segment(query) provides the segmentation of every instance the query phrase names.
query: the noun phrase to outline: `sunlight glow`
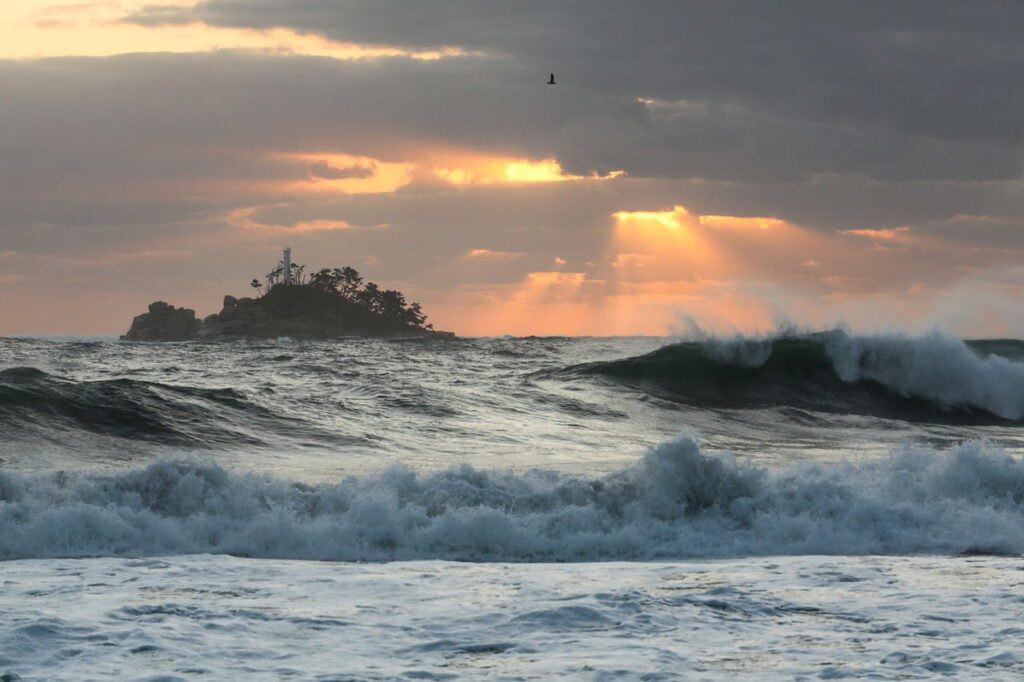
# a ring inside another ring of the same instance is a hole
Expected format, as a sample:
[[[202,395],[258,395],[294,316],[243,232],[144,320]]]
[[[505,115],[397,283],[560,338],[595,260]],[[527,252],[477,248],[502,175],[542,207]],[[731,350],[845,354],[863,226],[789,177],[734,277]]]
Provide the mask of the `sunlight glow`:
[[[277,154],[280,159],[296,164],[296,175],[304,178],[287,185],[283,190],[317,193],[366,194],[392,192],[412,182],[415,163],[386,162],[368,157],[344,154],[300,153]]]
[[[496,261],[515,260],[520,258],[524,255],[519,252],[498,251],[482,248],[472,248],[460,259],[464,261]]]
[[[565,174],[559,163],[553,159],[546,159],[539,161],[514,161],[507,164],[505,168],[505,178],[510,182],[553,182],[574,179],[581,179],[581,176],[576,176]]]
[[[855,236],[886,241],[905,242],[911,241],[913,238],[910,227],[897,227],[899,228],[876,229],[853,229],[840,231],[840,234],[847,236]]]
[[[743,217],[716,215],[700,215],[699,220],[701,225],[717,229],[726,229],[749,230],[757,229],[762,230],[770,230],[780,228],[786,225],[785,221],[773,218],[755,217]]]
[[[721,273],[727,260],[725,255],[710,236],[698,217],[691,215],[685,207],[677,205],[670,211],[620,211],[613,214],[615,224],[607,254],[618,276],[625,280],[658,278],[668,280],[715,276]]]
[[[261,219],[259,213],[278,208],[289,208],[290,204],[273,204],[262,206],[256,206],[237,209],[229,212],[226,217],[226,222],[231,226],[241,230],[271,234],[288,234],[321,232],[352,229],[352,225],[346,221],[342,220],[317,219],[302,221],[289,225],[268,222],[265,218]]]
[[[436,161],[433,170],[437,177],[450,184],[458,186],[528,183],[543,183],[592,180],[608,180],[624,176],[624,171],[614,171],[605,175],[593,175],[583,176],[566,173],[556,159],[550,158],[537,160],[496,157],[468,153],[460,154],[455,153]]]
[[[0,4],[0,59],[31,59],[59,56],[107,56],[130,53],[153,52],[182,53],[234,50],[327,57],[342,60],[356,60],[397,57],[429,61],[472,54],[455,47],[446,47],[436,50],[409,50],[398,47],[334,42],[325,38],[280,28],[261,30],[211,26],[199,23],[154,25],[139,25],[126,22],[126,17],[148,5],[156,4],[148,0],[133,0],[78,2],[47,0],[6,0]],[[171,10],[195,5],[194,0],[161,0],[160,6]]]
[[[678,229],[682,227],[681,218],[689,215],[685,208],[677,205],[673,210],[667,211],[619,211],[612,215],[621,224],[641,225],[645,223],[657,224],[667,228]]]

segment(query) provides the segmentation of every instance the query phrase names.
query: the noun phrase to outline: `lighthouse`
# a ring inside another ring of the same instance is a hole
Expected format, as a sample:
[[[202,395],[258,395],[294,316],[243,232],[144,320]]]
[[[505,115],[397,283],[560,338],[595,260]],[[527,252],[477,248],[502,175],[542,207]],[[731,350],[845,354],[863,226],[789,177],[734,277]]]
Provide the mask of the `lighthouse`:
[[[293,284],[291,264],[291,251],[290,247],[285,247],[283,251],[282,265],[283,283],[287,285]]]

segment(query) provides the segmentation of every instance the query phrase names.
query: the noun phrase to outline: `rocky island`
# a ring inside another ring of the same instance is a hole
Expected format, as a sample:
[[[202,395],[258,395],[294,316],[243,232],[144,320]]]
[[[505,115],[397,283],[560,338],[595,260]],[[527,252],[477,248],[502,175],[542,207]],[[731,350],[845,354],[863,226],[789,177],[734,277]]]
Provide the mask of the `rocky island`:
[[[128,332],[120,338],[132,341],[176,341],[290,337],[298,339],[325,339],[352,336],[433,336],[454,337],[451,332],[434,331],[418,303],[408,304],[400,291],[380,289],[374,282],[364,282],[363,277],[351,267],[323,269],[306,276],[305,267],[290,263],[290,250],[286,249],[284,258],[279,266],[266,275],[263,281],[255,279],[250,283],[259,296],[238,298],[229,295],[224,297],[221,311],[199,320],[193,309],[179,308],[162,301],[151,303],[147,312],[135,317]]]

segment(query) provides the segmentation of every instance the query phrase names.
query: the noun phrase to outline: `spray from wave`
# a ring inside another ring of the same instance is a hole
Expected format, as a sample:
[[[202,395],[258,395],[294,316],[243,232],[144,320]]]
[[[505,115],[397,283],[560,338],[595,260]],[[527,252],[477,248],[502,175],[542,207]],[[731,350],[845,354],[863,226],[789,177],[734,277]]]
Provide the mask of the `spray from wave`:
[[[695,404],[728,407],[783,405],[827,412],[847,412],[924,421],[987,422],[1024,421],[1024,343],[1013,341],[964,341],[937,332],[915,337],[899,334],[853,335],[842,328],[813,334],[786,329],[772,336],[719,338],[704,336],[670,345],[645,355],[621,360],[576,365],[554,373],[559,376],[595,375],[653,390],[667,396]]]
[[[946,452],[907,448],[882,459],[859,464],[803,466],[774,473],[735,462],[728,454],[704,454],[693,437],[682,436],[653,448],[635,464],[603,478],[588,479],[541,471],[519,474],[490,472],[464,466],[428,475],[397,467],[367,478],[349,478],[337,484],[312,486],[263,476],[233,474],[208,461],[172,460],[116,474],[0,474],[0,557],[7,559],[79,556],[131,556],[221,552],[252,557],[340,560],[446,559],[484,561],[564,561],[811,554],[1024,553],[1024,463],[981,443],[968,443]]]
[[[825,337],[825,348],[839,377],[844,381],[852,383],[864,380],[873,380],[905,396],[924,398],[941,405],[956,408],[977,408],[1010,420],[1024,420],[1024,364],[996,354],[981,354],[961,340],[936,332],[914,338],[898,335],[859,337],[835,331]]]

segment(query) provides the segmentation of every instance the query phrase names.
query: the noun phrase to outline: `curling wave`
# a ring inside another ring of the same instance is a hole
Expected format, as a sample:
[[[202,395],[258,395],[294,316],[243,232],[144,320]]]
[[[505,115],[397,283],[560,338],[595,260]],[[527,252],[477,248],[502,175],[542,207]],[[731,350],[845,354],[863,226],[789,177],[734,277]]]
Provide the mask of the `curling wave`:
[[[1024,343],[1017,341],[964,341],[936,332],[918,337],[899,335],[856,336],[839,329],[826,332],[802,334],[789,333],[767,338],[702,339],[673,344],[638,357],[572,366],[551,374],[562,377],[599,376],[624,384],[639,387],[666,398],[700,406],[733,407],[789,406],[824,412],[865,414],[919,421],[974,423],[1021,422],[1024,418]]]
[[[59,432],[83,432],[181,446],[209,446],[226,443],[262,444],[261,438],[253,428],[278,429],[289,420],[247,400],[243,394],[231,388],[202,388],[123,379],[92,381],[75,381],[55,376],[31,367],[17,367],[0,371],[0,425],[9,433],[41,434],[48,439],[56,438]]]
[[[970,442],[943,453],[912,448],[856,465],[806,465],[774,473],[735,462],[728,454],[704,454],[693,437],[682,436],[651,449],[635,464],[603,478],[589,479],[538,471],[522,474],[489,472],[465,466],[427,475],[403,467],[330,485],[307,485],[269,477],[231,473],[212,463],[194,460],[169,460],[117,474],[0,474],[0,559],[81,556],[126,556],[220,553],[259,557],[335,560],[449,559],[484,561],[559,561],[812,554],[1024,553],[1024,463],[984,444]]]

